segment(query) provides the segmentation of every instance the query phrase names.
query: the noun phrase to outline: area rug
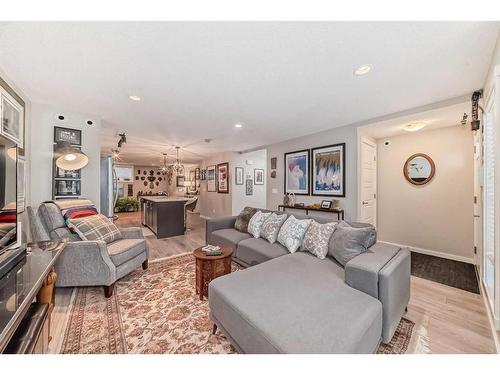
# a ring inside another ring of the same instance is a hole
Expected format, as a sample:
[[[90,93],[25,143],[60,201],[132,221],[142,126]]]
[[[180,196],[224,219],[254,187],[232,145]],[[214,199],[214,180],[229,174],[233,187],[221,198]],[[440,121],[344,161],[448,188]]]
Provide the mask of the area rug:
[[[62,354],[96,354],[145,353],[149,354],[180,353],[230,354],[236,351],[220,331],[212,335],[212,323],[209,318],[209,309],[207,300],[200,301],[195,292],[194,284],[195,264],[193,256],[189,254],[150,263],[147,271],[139,270],[118,281],[112,298],[106,299],[101,287],[76,288],[61,349]],[[414,351],[418,345],[412,344],[412,335],[416,324],[403,317],[391,342],[387,345],[381,344],[377,353],[390,354],[400,354]],[[238,266],[233,265],[235,271]]]

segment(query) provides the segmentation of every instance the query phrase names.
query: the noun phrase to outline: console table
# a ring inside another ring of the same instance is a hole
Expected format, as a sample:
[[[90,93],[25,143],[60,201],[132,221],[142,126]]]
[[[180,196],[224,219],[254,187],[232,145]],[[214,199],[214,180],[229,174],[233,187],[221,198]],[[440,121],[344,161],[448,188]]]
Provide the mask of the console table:
[[[339,221],[344,219],[344,210],[340,209],[329,209],[313,208],[305,206],[296,206],[282,205],[278,205],[278,211],[286,211],[286,209],[291,209],[304,210],[306,215],[308,215],[309,211],[312,211],[330,213],[337,214],[337,217]]]
[[[10,341],[14,341],[18,335],[17,331],[28,312],[33,309],[33,302],[46,305],[45,312],[48,317],[47,331],[50,332],[50,315],[54,306],[54,286],[57,276],[54,270],[54,265],[66,245],[66,241],[45,241],[38,243],[28,244],[26,253],[13,268],[0,279],[0,296],[5,299],[5,303],[0,304],[0,353],[4,352]],[[50,342],[50,333],[48,338]]]

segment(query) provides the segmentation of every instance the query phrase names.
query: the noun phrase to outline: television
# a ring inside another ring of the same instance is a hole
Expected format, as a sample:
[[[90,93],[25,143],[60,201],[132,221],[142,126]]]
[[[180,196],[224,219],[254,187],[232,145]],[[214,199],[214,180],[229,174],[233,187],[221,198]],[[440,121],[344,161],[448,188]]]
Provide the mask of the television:
[[[0,134],[0,255],[17,245],[17,148],[16,144]]]

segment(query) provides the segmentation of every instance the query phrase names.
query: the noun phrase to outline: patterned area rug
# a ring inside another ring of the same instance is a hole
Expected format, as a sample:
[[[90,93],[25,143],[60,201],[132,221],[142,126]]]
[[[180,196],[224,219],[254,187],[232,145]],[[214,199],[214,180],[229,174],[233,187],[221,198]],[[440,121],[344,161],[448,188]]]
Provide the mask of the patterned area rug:
[[[194,283],[195,265],[192,255],[188,254],[152,263],[146,272],[139,270],[117,282],[113,298],[105,299],[102,288],[80,288],[76,289],[60,353],[84,354],[97,353],[105,354],[136,353],[158,354],[165,353],[204,353],[208,354],[235,353],[235,350],[219,330],[215,335],[211,335],[212,323],[208,317],[209,309],[207,300],[201,301],[195,293]],[[415,324],[403,317],[391,342],[387,345],[381,344],[377,353],[390,354],[414,353],[417,345],[411,343]]]

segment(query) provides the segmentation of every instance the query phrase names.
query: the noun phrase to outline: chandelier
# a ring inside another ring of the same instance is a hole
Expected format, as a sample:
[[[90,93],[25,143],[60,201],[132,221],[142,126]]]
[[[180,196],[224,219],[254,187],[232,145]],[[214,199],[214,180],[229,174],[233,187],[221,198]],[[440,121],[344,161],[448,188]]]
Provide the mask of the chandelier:
[[[176,146],[176,158],[173,164],[169,165],[167,163],[167,155],[165,152],[163,155],[163,164],[161,169],[164,174],[166,174],[166,173],[170,174],[174,173],[178,175],[184,175],[184,172],[185,168],[183,164],[181,162],[179,154],[180,148],[179,146]]]

